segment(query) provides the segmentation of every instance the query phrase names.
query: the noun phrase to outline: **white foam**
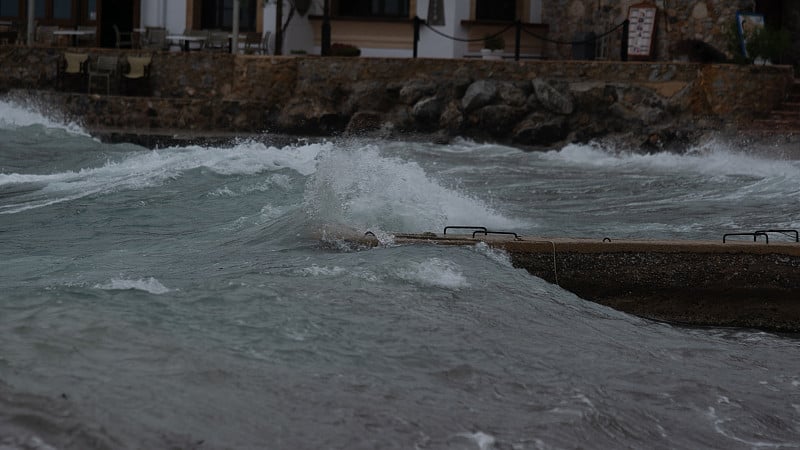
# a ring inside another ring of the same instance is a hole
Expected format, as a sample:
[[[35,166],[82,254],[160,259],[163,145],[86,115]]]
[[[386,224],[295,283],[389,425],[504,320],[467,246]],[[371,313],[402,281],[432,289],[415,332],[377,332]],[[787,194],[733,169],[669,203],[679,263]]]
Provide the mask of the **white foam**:
[[[510,268],[513,267],[510,256],[505,250],[494,248],[483,242],[479,242],[471,248],[478,253],[487,257],[502,266]]]
[[[299,270],[299,273],[304,276],[337,276],[345,273],[347,269],[337,266],[330,267],[324,266],[311,265],[313,266],[305,268]]]
[[[603,147],[597,144],[570,144],[557,151],[550,151],[540,155],[541,159],[583,166],[602,168],[626,168],[662,171],[681,173],[696,173],[713,176],[748,176],[762,178],[782,177],[800,180],[800,164],[796,161],[778,160],[756,156],[737,151],[713,141],[682,154],[667,152],[645,154],[628,152],[618,152],[613,149]]]
[[[192,169],[205,168],[223,175],[252,174],[268,171],[293,170],[305,176],[314,172],[316,165],[316,157],[327,144],[312,144],[300,147],[277,148],[254,142],[244,142],[230,148],[206,148],[200,147],[174,148],[134,153],[119,161],[111,161],[102,166],[52,174],[0,174],[0,186],[24,183],[41,184],[41,189],[14,199],[19,202],[0,206],[0,214],[14,213],[97,194],[104,194],[121,190],[134,190],[160,185]],[[211,195],[225,195],[224,190]]]
[[[23,106],[16,102],[7,100],[0,100],[0,129],[16,129],[18,128],[39,125],[49,129],[60,129],[76,135],[89,136],[89,134],[79,125],[73,122],[66,123],[48,117],[38,109],[30,106]]]
[[[151,278],[145,279],[130,280],[128,279],[111,279],[108,283],[96,285],[95,288],[106,290],[139,290],[154,294],[163,294],[171,291],[152,276]]]
[[[458,289],[470,287],[467,279],[456,264],[450,261],[437,258],[430,258],[419,263],[411,263],[403,268],[399,268],[396,273],[398,277],[404,280],[422,284],[422,285],[449,289]]]
[[[306,190],[306,208],[309,214],[323,224],[344,224],[356,229],[376,231],[439,231],[446,225],[461,224],[479,224],[497,229],[518,229],[525,226],[524,222],[507,217],[496,211],[485,201],[446,187],[438,180],[428,174],[416,163],[397,158],[381,156],[379,150],[373,146],[363,146],[355,149],[338,149],[320,153],[317,171],[309,181]]]
[[[474,433],[460,433],[458,436],[464,437],[473,442],[477,445],[478,450],[490,450],[494,448],[496,441],[494,437],[488,434],[479,431]]]

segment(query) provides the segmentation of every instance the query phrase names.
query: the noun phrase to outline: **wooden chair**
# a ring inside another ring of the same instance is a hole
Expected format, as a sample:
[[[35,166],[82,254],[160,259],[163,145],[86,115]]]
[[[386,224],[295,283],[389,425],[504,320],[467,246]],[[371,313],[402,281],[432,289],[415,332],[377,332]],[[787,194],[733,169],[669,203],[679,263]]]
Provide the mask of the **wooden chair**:
[[[111,93],[111,84],[112,78],[115,82],[118,75],[119,65],[119,58],[116,56],[101,55],[89,66],[88,77],[88,87],[87,92],[91,93],[93,81],[96,78],[104,79],[106,82],[106,93],[107,95]]]

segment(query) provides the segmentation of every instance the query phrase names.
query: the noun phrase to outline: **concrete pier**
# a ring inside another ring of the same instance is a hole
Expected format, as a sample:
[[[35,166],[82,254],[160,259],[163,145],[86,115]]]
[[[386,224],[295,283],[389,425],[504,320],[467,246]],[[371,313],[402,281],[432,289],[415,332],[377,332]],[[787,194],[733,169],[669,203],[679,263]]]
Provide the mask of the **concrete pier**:
[[[776,235],[766,243],[766,236],[759,236],[759,242],[735,240],[720,241],[650,241],[640,240],[542,238],[510,235],[450,234],[445,235],[427,234],[399,234],[394,237],[398,244],[470,245],[481,242],[508,252],[514,265],[589,300],[638,316],[675,323],[703,326],[744,327],[783,332],[800,332],[800,243],[777,241]],[[357,239],[366,245],[378,245],[378,240],[369,234]]]

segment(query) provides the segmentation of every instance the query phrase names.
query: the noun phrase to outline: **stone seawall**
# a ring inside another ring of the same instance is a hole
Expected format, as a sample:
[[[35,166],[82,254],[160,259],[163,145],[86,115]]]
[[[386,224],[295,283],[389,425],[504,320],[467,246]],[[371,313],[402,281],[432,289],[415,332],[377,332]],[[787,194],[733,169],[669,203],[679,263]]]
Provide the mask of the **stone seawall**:
[[[56,64],[62,50],[37,48],[0,48],[0,91],[16,90],[15,95],[43,102],[53,110],[92,129],[122,128],[146,134],[177,130],[193,130],[197,132],[269,132],[325,136],[349,133],[413,134],[430,132],[443,138],[458,135],[528,146],[546,146],[568,141],[581,141],[618,134],[630,135],[644,145],[661,145],[711,129],[731,128],[767,113],[784,99],[793,77],[791,67],[618,62],[457,60],[236,56],[227,54],[162,52],[154,54],[148,96],[92,95],[55,91]],[[92,50],[93,54],[109,51]]]

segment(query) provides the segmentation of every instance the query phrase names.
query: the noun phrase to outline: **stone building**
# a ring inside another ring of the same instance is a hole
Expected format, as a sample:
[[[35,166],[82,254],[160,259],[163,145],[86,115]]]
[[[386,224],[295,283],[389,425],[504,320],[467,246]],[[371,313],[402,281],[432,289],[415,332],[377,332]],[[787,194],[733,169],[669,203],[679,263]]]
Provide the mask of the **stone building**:
[[[728,32],[738,11],[754,12],[764,14],[767,26],[784,29],[791,33],[793,46],[784,57],[783,63],[796,64],[800,61],[800,2],[784,0],[656,0],[652,2],[658,9],[658,16],[656,25],[655,60],[671,60],[680,58],[680,42],[697,41],[706,43],[730,57]],[[543,3],[542,14],[549,26],[549,36],[557,40],[568,40],[572,37],[589,31],[601,35],[623,21],[632,5],[642,3],[638,0],[550,0]],[[555,58],[569,58],[570,50],[567,46],[550,44],[547,52]],[[612,47],[612,59],[619,59],[619,46]]]

